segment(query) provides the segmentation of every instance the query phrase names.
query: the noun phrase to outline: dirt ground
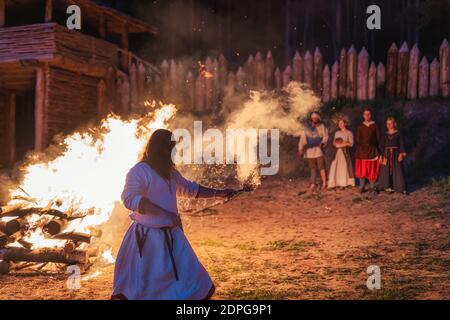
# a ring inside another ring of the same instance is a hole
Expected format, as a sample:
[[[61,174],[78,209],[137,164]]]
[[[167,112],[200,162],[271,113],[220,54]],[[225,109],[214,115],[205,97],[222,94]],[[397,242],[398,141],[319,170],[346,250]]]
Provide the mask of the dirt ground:
[[[450,294],[450,192],[437,187],[425,187],[413,192],[408,196],[382,193],[378,195],[359,195],[355,189],[312,193],[303,193],[307,184],[301,180],[271,180],[264,181],[260,188],[252,193],[245,194],[226,204],[206,211],[203,216],[184,216],[186,233],[199,257],[217,285],[216,299],[450,299]],[[0,277],[0,299],[108,299],[111,293],[113,266],[93,270],[86,275],[79,290],[67,290],[65,275],[54,275],[50,276],[19,274]],[[375,264],[381,268],[381,289],[372,291],[366,288],[367,268]]]

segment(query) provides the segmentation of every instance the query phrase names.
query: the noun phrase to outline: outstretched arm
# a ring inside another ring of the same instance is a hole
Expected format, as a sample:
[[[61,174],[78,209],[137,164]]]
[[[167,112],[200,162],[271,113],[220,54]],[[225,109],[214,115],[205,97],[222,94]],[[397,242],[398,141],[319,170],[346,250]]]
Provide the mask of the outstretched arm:
[[[208,198],[219,197],[228,198],[232,196],[237,193],[237,191],[233,189],[216,189],[210,188],[200,185],[199,186],[198,192],[196,198]]]

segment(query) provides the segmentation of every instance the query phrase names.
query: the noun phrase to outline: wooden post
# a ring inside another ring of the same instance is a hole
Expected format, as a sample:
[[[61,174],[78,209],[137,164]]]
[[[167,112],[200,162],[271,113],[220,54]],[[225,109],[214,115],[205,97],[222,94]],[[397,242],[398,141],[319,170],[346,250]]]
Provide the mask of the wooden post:
[[[354,100],[356,99],[357,93],[357,53],[354,46],[352,44],[351,46],[347,53],[347,76],[346,95],[347,99]]]
[[[248,58],[244,68],[245,73],[247,76],[247,80],[246,82],[249,87],[252,87],[254,84],[254,59],[253,55],[250,55],[249,58]]]
[[[227,84],[228,78],[228,68],[227,61],[224,55],[220,53],[218,61],[219,67],[219,84],[220,88],[225,88],[223,87]]]
[[[407,93],[408,74],[409,62],[409,48],[406,42],[404,42],[399,51],[398,59],[397,76],[397,88],[396,92],[397,96],[401,98],[405,98]]]
[[[303,57],[304,71],[304,81],[312,90],[314,80],[313,59],[311,54],[308,50]]]
[[[282,86],[282,79],[280,69],[277,67],[274,73],[275,85],[275,89],[279,92],[281,90]]]
[[[101,120],[108,113],[107,109],[106,100],[106,86],[105,82],[102,78],[98,83],[97,88],[97,110],[98,116]]]
[[[291,81],[292,69],[290,65],[287,65],[283,73],[282,81],[283,87],[287,86]]]
[[[432,62],[430,66],[430,70],[429,91],[429,96],[432,97],[436,97],[439,95],[440,81],[440,75],[439,77],[440,70],[440,66],[439,61],[435,58]]]
[[[385,94],[386,71],[385,67],[382,62],[379,62],[378,66],[377,67],[377,79],[376,88],[377,86],[376,93],[376,97],[380,98],[384,98]]]
[[[168,99],[169,95],[170,88],[169,87],[169,64],[167,60],[163,60],[160,66],[162,76],[161,77],[161,99],[164,100]]]
[[[132,63],[129,70],[130,91],[130,95],[131,109],[132,112],[137,112],[138,110],[138,98],[137,77],[137,68],[135,63]]]
[[[421,60],[419,68],[419,82],[418,86],[419,88],[418,92],[419,98],[424,98],[428,97],[429,83],[429,65],[427,60],[425,56]]]
[[[208,111],[212,110],[215,106],[213,96],[214,98],[214,93],[213,78],[208,76],[204,79],[205,83],[205,106],[208,110]],[[205,64],[206,66],[206,70],[209,74],[213,74],[213,68],[212,61],[210,57],[207,57]]]
[[[413,100],[417,98],[418,75],[419,71],[419,67],[420,53],[418,47],[416,43],[411,50],[410,55],[408,71],[407,94],[407,98]]]
[[[274,71],[274,62],[273,57],[271,51],[268,51],[267,56],[266,54],[265,69],[264,73],[265,75],[265,87],[268,91],[269,90],[273,89],[274,85],[274,79],[273,81]]]
[[[294,77],[292,77],[294,81],[303,82],[303,61],[301,56],[297,50],[292,60],[293,76]]]
[[[330,92],[330,100],[333,101],[338,99],[339,87],[339,64],[336,60],[332,66],[331,75],[331,80],[330,87],[331,85]]]
[[[185,86],[186,88],[186,94],[187,98],[185,104],[186,102],[186,109],[189,111],[193,111],[195,106],[195,82],[193,74],[190,70],[186,76]]]
[[[146,70],[144,64],[140,62],[138,63],[137,74],[137,92],[138,102],[140,106],[143,106],[144,102],[145,99],[146,101],[146,94],[145,90],[146,84]]]
[[[201,75],[199,75],[196,80],[195,87],[195,108],[197,112],[203,112],[205,109],[205,100],[206,96],[205,91],[205,84],[204,82],[205,78]]]
[[[319,48],[316,48],[314,54],[314,83],[313,81],[314,90],[318,95],[322,95],[323,85],[323,58]]]
[[[47,145],[47,122],[46,118],[47,110],[47,98],[46,100],[48,66],[45,66],[36,70],[35,95],[35,149],[38,151],[43,151]]]
[[[227,90],[227,95],[231,97],[232,97],[235,95],[236,91],[236,77],[234,73],[233,72],[229,72],[227,79],[227,86],[226,84]]]
[[[264,66],[264,61],[260,52],[257,52],[255,56],[254,62],[255,68],[255,87],[258,89],[263,89],[265,80],[264,77],[265,73]]]
[[[113,67],[110,67],[105,77],[106,91],[106,108],[108,113],[114,110],[115,103],[116,101],[115,97],[116,87],[116,77],[115,72]]]
[[[377,75],[376,73],[377,69],[374,62],[372,61],[369,68],[368,78],[367,91],[367,99],[370,100],[374,100],[376,96],[377,82]]]
[[[129,46],[128,31],[128,27],[126,22],[123,22],[121,30],[120,37],[121,48],[123,51],[121,54],[121,66],[124,70],[128,71],[129,66],[128,55]]]
[[[322,99],[323,102],[329,102],[330,100],[330,69],[327,63],[324,68],[322,74],[323,78],[322,83],[323,84]]]
[[[246,74],[246,73],[242,67],[239,67],[237,72],[236,75],[237,87],[240,92],[246,92],[244,91],[248,89],[247,81],[248,77]]]
[[[45,5],[45,22],[50,22],[52,21],[53,7],[53,0],[46,0]]]
[[[367,100],[368,73],[369,63],[369,56],[367,51],[364,46],[358,55],[357,70],[357,98],[359,101],[363,101]]]
[[[339,67],[338,88],[338,94],[339,98],[343,99],[346,98],[346,92],[347,72],[347,56],[345,48],[342,48],[340,53],[339,60]]]
[[[389,97],[393,97],[396,95],[397,89],[397,78],[398,56],[398,49],[395,43],[393,43],[389,49],[388,52],[387,56],[386,75],[386,95]]]
[[[444,39],[440,47],[440,88],[441,96],[444,97],[450,97],[450,47],[449,42],[445,39]]]
[[[103,38],[103,40],[106,36],[106,25],[105,16],[102,10],[101,12],[100,10],[99,15],[99,30],[98,30],[100,38]]]
[[[118,91],[120,94],[120,106],[120,113],[123,114],[128,114],[130,110],[130,82],[127,74],[119,70],[117,70],[117,74],[118,84],[117,82]]]
[[[15,113],[16,109],[15,102],[16,99],[14,93],[6,92],[0,95],[0,140],[1,144],[0,161],[0,168],[3,164],[8,167],[12,166],[15,160],[15,152],[16,143],[15,139],[16,137],[15,130]]]
[[[1,27],[5,26],[6,20],[6,0],[0,0],[0,27]]]
[[[219,106],[220,102],[221,90],[220,81],[219,64],[218,59],[214,59],[213,62],[213,91],[213,106],[217,109]],[[264,86],[264,67],[263,65],[262,79],[262,83]],[[182,97],[179,98],[182,99]]]

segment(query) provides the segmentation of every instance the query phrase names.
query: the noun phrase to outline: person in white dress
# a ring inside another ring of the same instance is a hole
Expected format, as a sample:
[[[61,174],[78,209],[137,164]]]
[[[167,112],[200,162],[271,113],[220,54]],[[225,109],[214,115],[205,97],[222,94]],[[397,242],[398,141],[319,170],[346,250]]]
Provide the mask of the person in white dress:
[[[180,217],[177,208],[177,196],[186,197],[230,197],[236,192],[231,189],[220,190],[207,188],[186,179],[177,171],[171,157],[171,152],[175,145],[170,130],[159,129],[152,134],[143,157],[140,162],[131,169],[127,175],[122,197],[123,204],[131,211],[130,216],[132,223],[124,238],[117,256],[114,273],[112,300],[199,300],[208,299],[213,295],[215,288],[213,283],[207,272],[196,256],[183,231]]]
[[[355,182],[352,163],[350,153],[350,149],[354,144],[354,137],[352,132],[347,129],[347,121],[344,119],[340,119],[338,123],[340,129],[335,134],[333,142],[333,145],[336,149],[335,157],[331,164],[328,179],[328,188],[331,189],[338,187],[344,188],[350,186],[355,186]]]

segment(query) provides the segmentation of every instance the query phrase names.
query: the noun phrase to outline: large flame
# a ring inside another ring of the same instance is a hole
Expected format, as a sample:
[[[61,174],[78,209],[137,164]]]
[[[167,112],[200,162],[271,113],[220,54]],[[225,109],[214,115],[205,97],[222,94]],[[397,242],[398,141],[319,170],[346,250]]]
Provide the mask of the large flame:
[[[50,203],[57,201],[61,204],[57,209],[62,211],[87,214],[83,219],[73,220],[65,231],[88,232],[94,227],[106,222],[109,218],[116,202],[119,201],[126,174],[130,168],[135,164],[149,137],[154,130],[167,127],[167,121],[174,116],[176,109],[173,105],[162,105],[157,108],[155,103],[151,103],[153,110],[140,119],[124,120],[115,115],[108,116],[98,128],[92,129],[85,133],[76,133],[66,138],[60,144],[63,152],[51,161],[38,161],[25,166],[23,180],[19,188],[10,191],[12,199],[9,204],[23,203],[24,192],[35,201],[29,206],[40,207],[45,207]],[[32,244],[32,248],[51,247],[64,247],[65,241],[45,238],[41,228],[30,228],[24,240]],[[42,218],[38,215],[30,215],[27,222],[32,226],[38,224]]]

